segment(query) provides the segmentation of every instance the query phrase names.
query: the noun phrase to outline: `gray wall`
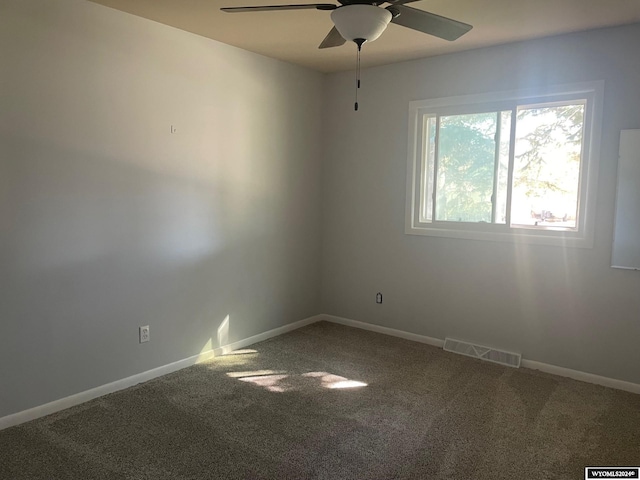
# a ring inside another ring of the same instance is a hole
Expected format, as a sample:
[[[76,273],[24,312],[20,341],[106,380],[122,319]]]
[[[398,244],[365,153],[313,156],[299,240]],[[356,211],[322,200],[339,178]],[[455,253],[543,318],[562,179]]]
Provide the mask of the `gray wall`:
[[[323,312],[437,338],[449,336],[521,352],[525,358],[610,377],[640,383],[640,273],[610,268],[619,130],[640,127],[640,63],[636,54],[640,41],[639,24],[497,47],[363,70],[359,112],[353,112],[353,73],[347,72],[329,76],[325,91],[327,136],[323,188]],[[594,249],[581,249],[404,235],[408,105],[412,100],[596,80],[606,81]],[[375,293],[384,293],[384,304],[375,305]]]
[[[197,354],[219,344],[218,327],[229,317],[229,332],[219,340],[230,343],[320,312],[320,142],[322,75],[81,0],[1,0],[0,5],[0,405],[0,417]],[[151,326],[151,343],[138,345],[138,325]]]

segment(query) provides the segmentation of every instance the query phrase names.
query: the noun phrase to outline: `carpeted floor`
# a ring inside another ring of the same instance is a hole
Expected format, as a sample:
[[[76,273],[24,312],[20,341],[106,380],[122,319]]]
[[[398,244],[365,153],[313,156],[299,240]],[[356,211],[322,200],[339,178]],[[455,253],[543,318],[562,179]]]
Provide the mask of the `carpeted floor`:
[[[640,465],[640,396],[527,370],[503,367],[448,353],[434,347],[325,322],[321,322],[228,355],[41,419],[0,432],[0,478],[4,480],[39,479],[154,479],[431,479],[488,480],[511,479],[584,479],[584,466]]]

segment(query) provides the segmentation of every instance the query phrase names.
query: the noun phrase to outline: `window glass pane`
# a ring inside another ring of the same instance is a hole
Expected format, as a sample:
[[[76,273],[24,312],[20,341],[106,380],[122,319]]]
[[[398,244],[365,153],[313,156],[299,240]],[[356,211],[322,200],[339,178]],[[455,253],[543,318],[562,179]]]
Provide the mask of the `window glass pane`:
[[[494,223],[502,224],[506,224],[507,202],[508,178],[508,170],[509,160],[512,111],[504,111],[499,113],[500,117],[500,121],[497,170],[496,196],[495,200],[496,204],[496,211]]]
[[[519,108],[517,113],[515,155],[512,198],[511,223],[517,225],[546,228],[576,228],[577,222],[580,170],[584,114],[584,102],[568,105]]]
[[[497,117],[495,112],[486,113],[446,116],[440,117],[437,169],[436,212],[436,219],[440,221],[491,222],[492,210],[491,198],[493,191],[495,156],[495,140]]]
[[[436,140],[436,116],[423,116],[423,154],[421,170],[421,189],[420,222],[431,222],[432,216],[434,169],[435,150]]]

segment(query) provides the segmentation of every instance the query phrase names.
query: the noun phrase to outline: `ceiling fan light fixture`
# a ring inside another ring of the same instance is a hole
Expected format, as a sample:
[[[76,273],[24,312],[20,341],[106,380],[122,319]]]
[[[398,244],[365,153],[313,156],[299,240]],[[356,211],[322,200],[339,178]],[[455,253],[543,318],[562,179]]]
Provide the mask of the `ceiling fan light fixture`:
[[[332,11],[331,18],[337,30],[344,39],[350,41],[361,39],[371,42],[378,38],[386,28],[392,18],[392,14],[387,10],[376,6],[364,4],[352,4],[343,6]]]

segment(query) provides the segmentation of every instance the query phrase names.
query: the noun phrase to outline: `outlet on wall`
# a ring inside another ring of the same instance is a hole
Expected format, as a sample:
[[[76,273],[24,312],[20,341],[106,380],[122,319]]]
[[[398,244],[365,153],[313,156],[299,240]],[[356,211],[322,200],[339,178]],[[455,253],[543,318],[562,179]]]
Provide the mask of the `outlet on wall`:
[[[150,328],[147,324],[147,326],[140,326],[139,329],[139,342],[142,343],[149,342],[150,338]]]

